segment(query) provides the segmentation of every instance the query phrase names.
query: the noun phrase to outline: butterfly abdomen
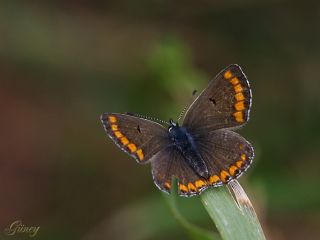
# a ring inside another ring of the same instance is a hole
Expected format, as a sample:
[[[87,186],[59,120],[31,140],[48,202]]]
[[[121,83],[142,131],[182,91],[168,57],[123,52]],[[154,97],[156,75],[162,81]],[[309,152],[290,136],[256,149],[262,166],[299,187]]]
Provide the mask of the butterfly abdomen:
[[[186,128],[177,126],[171,126],[169,129],[169,137],[172,143],[178,150],[183,156],[188,165],[200,176],[204,178],[209,178],[208,169],[204,161],[198,152],[197,147],[194,140],[192,136],[187,130]]]

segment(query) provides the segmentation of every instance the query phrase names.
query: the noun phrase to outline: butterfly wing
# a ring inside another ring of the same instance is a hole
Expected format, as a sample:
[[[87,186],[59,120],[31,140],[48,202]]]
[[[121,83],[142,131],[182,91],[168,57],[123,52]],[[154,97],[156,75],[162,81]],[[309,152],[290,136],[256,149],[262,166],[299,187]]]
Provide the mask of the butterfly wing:
[[[154,155],[161,150],[165,148],[168,144],[168,138],[167,129],[161,125],[153,121],[138,117],[127,114],[105,113],[101,116],[101,120],[108,135],[121,149],[136,159],[140,163],[144,163],[148,161]]]
[[[210,177],[208,178],[209,185],[218,186],[222,184],[228,183],[230,180],[235,179],[241,176],[243,172],[245,172],[251,164],[254,157],[254,151],[252,145],[245,139],[237,133],[226,129],[222,129],[209,132],[205,132],[195,137],[195,141],[197,145],[199,152],[206,164],[208,168]]]
[[[181,196],[192,196],[198,194],[208,186],[206,180],[198,176],[193,169],[190,168],[190,167],[183,158],[182,154],[174,147],[168,147],[161,151],[153,157],[151,161],[152,171],[153,178],[154,182],[159,189],[170,194],[172,186],[171,185],[173,177],[177,178],[178,182],[178,194]]]
[[[151,162],[153,179],[156,185],[159,189],[168,193],[171,191],[171,187],[172,178],[176,177],[178,181],[178,194],[181,196],[191,196],[199,194],[204,190],[211,186],[219,186],[226,184],[230,181],[239,177],[246,171],[252,162],[254,156],[254,152],[251,144],[238,134],[232,131],[226,130],[217,130],[208,134],[202,134],[201,136],[194,139],[198,147],[199,152],[208,167],[209,174],[209,178],[205,179],[197,175],[193,169],[187,164],[180,152],[173,147],[168,147],[157,154],[153,157]]]
[[[202,129],[207,128],[211,130],[223,128],[237,127],[242,125],[248,121],[251,104],[251,99],[252,97],[249,82],[239,66],[234,64],[221,71],[213,80],[211,80],[208,86],[190,106],[185,115],[182,126],[187,127],[185,128]]]

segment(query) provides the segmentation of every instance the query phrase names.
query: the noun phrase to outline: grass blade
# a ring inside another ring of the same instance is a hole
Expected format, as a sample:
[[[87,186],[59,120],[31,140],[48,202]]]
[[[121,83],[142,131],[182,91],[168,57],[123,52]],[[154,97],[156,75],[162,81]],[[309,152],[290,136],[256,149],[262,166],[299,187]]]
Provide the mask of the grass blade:
[[[234,193],[234,198],[227,186],[216,188],[211,188],[205,191],[201,195],[201,199],[203,204],[216,226],[221,235],[222,239],[227,240],[243,239],[250,240],[266,240],[260,224],[250,201],[238,182],[234,180],[230,185],[230,187]]]

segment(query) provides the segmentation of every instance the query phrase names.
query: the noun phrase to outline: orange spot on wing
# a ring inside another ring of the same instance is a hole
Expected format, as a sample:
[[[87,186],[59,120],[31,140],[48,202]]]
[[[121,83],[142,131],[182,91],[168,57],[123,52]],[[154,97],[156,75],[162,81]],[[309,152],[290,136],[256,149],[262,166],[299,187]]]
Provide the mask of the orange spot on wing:
[[[227,79],[231,78],[232,76],[232,74],[230,70],[226,71],[224,74],[224,78]]]
[[[137,149],[136,145],[132,143],[130,143],[129,145],[128,143],[128,147],[129,149],[132,153],[136,151]]]
[[[122,137],[120,140],[123,145],[127,145],[129,142],[129,141],[126,137]]]
[[[242,153],[241,158],[244,162],[246,160],[246,156],[247,155],[243,154]]]
[[[239,83],[239,79],[236,77],[233,78],[229,81],[233,84],[231,85],[237,85]]]
[[[244,122],[243,113],[240,111],[238,111],[234,113],[233,116],[234,116],[236,121],[239,122]]]
[[[198,188],[200,188],[204,186],[205,185],[207,184],[202,180],[198,180],[195,182],[195,186]]]
[[[222,172],[221,170],[220,176],[223,182],[226,182],[228,178],[229,177],[230,177],[229,173],[227,171],[223,170]]]
[[[179,189],[183,192],[185,193],[189,191],[188,190],[187,186],[183,185],[184,184],[179,184]]]
[[[242,166],[243,162],[244,161],[240,160],[236,162],[236,166],[239,168],[243,167]]]
[[[169,182],[165,182],[164,187],[168,190],[171,188],[171,184]]]
[[[189,191],[193,191],[193,192],[197,191],[197,188],[193,185],[194,184],[190,182],[189,184],[188,182],[188,187]]]
[[[210,175],[209,182],[211,184],[213,184],[221,180],[220,179],[217,175],[212,175],[211,177]]]
[[[116,123],[117,122],[117,118],[114,116],[109,116],[108,119],[110,123]]]
[[[236,172],[238,169],[236,166],[232,165],[229,169],[229,172],[231,176],[234,176]]]
[[[112,124],[111,127],[112,131],[117,131],[118,129],[118,125],[114,124]]]
[[[142,149],[138,149],[136,152],[137,156],[138,156],[139,160],[143,160],[144,159],[144,155]]]
[[[235,102],[234,106],[237,111],[241,111],[245,109],[244,102],[245,101],[240,101],[236,103]]]
[[[236,93],[242,92],[243,90],[242,86],[239,84],[235,86],[234,85],[234,89]]]
[[[237,101],[241,101],[245,99],[244,95],[240,92],[240,93],[235,94],[235,97]]]
[[[114,133],[117,138],[122,138],[123,136],[123,134],[119,131],[115,131]]]

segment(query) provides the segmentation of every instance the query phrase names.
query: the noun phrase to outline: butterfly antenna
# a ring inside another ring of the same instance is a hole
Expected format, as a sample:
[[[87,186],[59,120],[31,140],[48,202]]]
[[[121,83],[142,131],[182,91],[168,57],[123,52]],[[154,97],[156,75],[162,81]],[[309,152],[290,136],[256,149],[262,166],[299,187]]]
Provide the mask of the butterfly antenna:
[[[180,114],[178,118],[178,123],[182,117],[185,113],[187,109],[190,104],[189,104],[185,106],[183,110]],[[193,97],[196,95],[197,91],[198,90],[193,90],[192,94],[192,98]]]
[[[126,114],[137,117],[153,121],[161,124],[170,125],[169,123],[163,120],[153,117],[146,116],[134,113],[126,112],[124,113]]]
[[[187,109],[188,105],[186,105],[180,114],[178,118],[178,123],[182,117]]]

